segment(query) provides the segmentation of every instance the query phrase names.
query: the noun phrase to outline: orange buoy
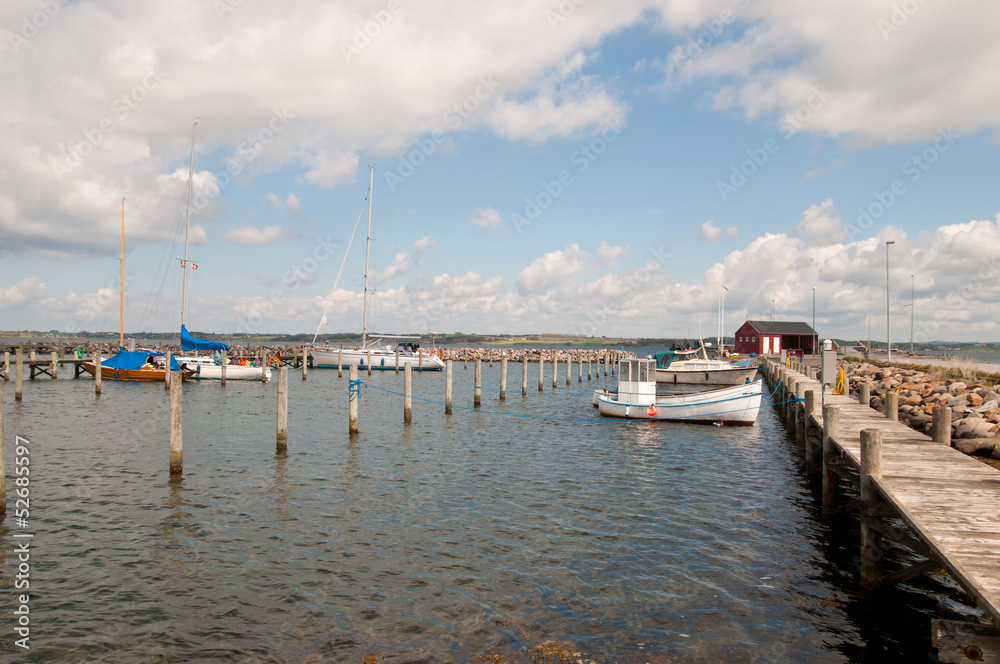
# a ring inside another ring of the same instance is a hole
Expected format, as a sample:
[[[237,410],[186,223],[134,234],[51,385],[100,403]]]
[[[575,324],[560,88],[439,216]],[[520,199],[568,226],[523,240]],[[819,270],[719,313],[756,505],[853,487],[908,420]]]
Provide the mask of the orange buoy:
[[[655,405],[650,405],[647,410],[647,416],[650,417],[655,417],[657,413]]]

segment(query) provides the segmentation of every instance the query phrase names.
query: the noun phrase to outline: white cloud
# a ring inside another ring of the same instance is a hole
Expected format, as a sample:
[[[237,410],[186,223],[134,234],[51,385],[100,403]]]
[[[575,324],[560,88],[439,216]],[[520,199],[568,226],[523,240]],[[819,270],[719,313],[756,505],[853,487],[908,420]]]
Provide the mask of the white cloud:
[[[38,281],[37,277],[31,276],[7,288],[0,288],[0,309],[6,309],[23,304],[28,301],[37,298],[44,297],[47,291],[46,284]]]
[[[396,252],[393,262],[378,275],[377,282],[380,283],[404,272],[409,268],[409,261],[407,252]]]
[[[791,235],[806,238],[811,245],[825,245],[846,240],[849,235],[840,217],[836,215],[836,211],[832,199],[827,199],[818,205],[812,205],[804,212],[801,220],[791,232]]]
[[[265,245],[272,244],[282,237],[282,230],[280,226],[269,226],[262,229],[254,227],[249,227],[235,228],[228,231],[222,236],[224,240],[241,244]]]
[[[716,242],[725,234],[732,237],[738,237],[739,228],[735,226],[729,227],[724,229],[714,226],[714,220],[710,219],[702,223],[700,230],[699,238],[708,242]]]
[[[505,222],[496,209],[491,208],[476,208],[470,223],[475,226],[481,228],[497,228],[505,226]]]
[[[421,260],[427,248],[428,248],[437,244],[437,240],[431,236],[423,236],[414,243],[413,254],[414,261],[417,263]]]
[[[586,270],[589,253],[580,249],[579,244],[571,244],[564,250],[557,250],[545,254],[531,263],[520,272],[516,280],[518,290],[523,294],[539,293],[572,279]]]
[[[286,207],[290,210],[297,212],[301,210],[301,203],[299,199],[293,193],[289,193],[286,198],[285,203]]]
[[[627,247],[609,245],[603,240],[597,250],[598,254],[605,263],[612,267],[616,267],[619,262],[619,258],[625,255],[628,251]]]

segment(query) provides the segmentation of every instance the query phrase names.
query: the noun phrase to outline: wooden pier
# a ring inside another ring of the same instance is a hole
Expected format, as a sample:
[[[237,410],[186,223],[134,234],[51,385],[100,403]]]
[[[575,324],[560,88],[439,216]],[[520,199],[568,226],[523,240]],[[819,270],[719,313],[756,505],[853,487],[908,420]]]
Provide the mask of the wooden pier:
[[[992,624],[937,620],[932,622],[932,638],[941,662],[1000,662],[1000,472],[951,447],[948,440],[936,441],[898,421],[890,398],[883,413],[827,388],[824,396],[814,370],[798,365],[805,373],[786,368],[772,360],[765,360],[761,365],[768,384],[778,388],[774,398],[778,403],[801,399],[779,410],[786,426],[795,433],[796,445],[804,452],[807,474],[822,473],[824,514],[860,510],[862,537],[860,560],[862,586],[869,591],[944,568],[960,585]],[[925,559],[921,562],[888,574],[882,568],[884,555],[880,542],[885,539],[907,547]],[[838,504],[837,484],[846,480],[861,486],[861,499],[844,505]]]

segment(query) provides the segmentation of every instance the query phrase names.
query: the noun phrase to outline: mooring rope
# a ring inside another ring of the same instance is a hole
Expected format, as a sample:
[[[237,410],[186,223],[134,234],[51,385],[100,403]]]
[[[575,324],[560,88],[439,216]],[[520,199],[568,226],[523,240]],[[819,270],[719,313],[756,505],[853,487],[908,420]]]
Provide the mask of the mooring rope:
[[[529,419],[552,421],[597,423],[614,423],[623,418],[614,419],[562,418],[503,412],[479,408],[452,404],[452,408],[476,412]],[[404,393],[369,384],[359,379],[357,383],[361,385],[394,395],[406,397]],[[443,406],[447,406],[445,402],[432,399],[417,397],[411,395],[411,399]],[[741,411],[746,409],[735,409],[732,410],[687,417],[708,417]],[[636,418],[648,421],[656,421],[670,419],[687,419],[683,417],[671,417],[669,418]],[[793,399],[789,401],[769,404],[771,407],[805,400],[801,399]],[[353,385],[355,381],[351,381],[353,391]]]

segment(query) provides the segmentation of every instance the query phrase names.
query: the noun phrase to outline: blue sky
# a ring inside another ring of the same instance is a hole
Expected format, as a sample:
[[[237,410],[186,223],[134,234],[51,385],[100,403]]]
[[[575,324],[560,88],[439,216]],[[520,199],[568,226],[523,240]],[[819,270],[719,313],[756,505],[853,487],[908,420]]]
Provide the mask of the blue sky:
[[[848,1],[832,7],[748,1],[628,2],[612,8],[581,0],[495,3],[481,7],[452,3],[296,3],[280,12],[263,2],[222,3],[163,9],[113,2],[53,4],[43,22],[36,2],[12,2],[0,11],[9,34],[1,47],[4,136],[0,159],[0,329],[116,330],[120,199],[126,194],[127,330],[160,331],[179,329],[183,216],[192,123],[198,117],[195,192],[209,203],[193,210],[188,326],[203,331],[312,332],[328,305],[326,332],[360,330],[365,217],[337,289],[333,285],[355,222],[365,206],[369,165],[375,165],[373,275],[380,275],[370,327],[388,332],[559,332],[604,335],[715,335],[720,285],[727,286],[726,329],[730,335],[747,316],[811,320],[813,286],[817,292],[817,326],[822,335],[859,338],[885,325],[885,241],[890,239],[892,316],[907,320],[912,276],[919,339],[998,340],[997,218],[997,46],[988,28],[999,11],[987,2],[936,4]]]

